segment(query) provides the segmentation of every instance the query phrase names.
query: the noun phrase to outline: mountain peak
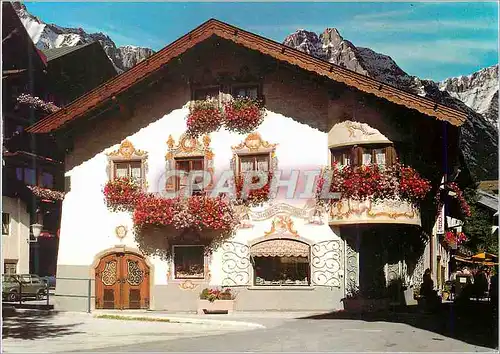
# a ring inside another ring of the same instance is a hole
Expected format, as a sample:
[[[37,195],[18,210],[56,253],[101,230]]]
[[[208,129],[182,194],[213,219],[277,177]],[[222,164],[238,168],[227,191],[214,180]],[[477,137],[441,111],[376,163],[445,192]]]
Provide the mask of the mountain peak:
[[[17,2],[13,2],[12,4],[21,21],[38,49],[45,49],[58,48],[68,46],[73,46],[85,44],[97,41],[101,44],[105,52],[119,73],[127,70],[141,61],[154,54],[153,50],[149,48],[131,46],[117,47],[113,40],[106,34],[102,32],[92,33],[87,33],[83,28],[67,28],[58,26],[54,24],[47,24],[35,16],[31,15],[24,4]]]

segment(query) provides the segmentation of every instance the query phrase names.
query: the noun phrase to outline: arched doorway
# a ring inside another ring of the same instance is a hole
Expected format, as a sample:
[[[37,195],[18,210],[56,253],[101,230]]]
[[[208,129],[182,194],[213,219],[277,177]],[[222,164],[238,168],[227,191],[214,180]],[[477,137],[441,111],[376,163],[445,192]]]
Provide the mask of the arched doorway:
[[[134,253],[126,252],[112,252],[101,257],[95,269],[95,309],[148,309],[150,302],[150,270],[143,257]]]

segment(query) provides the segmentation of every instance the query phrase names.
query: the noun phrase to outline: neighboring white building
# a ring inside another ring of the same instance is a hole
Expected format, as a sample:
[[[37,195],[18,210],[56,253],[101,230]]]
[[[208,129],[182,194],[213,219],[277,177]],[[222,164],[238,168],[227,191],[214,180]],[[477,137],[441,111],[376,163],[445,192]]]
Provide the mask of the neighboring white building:
[[[244,168],[284,171],[281,180],[286,180],[291,169],[301,171],[298,186],[303,189],[307,182],[304,171],[318,171],[336,161],[345,165],[353,163],[389,165],[406,153],[409,162],[417,151],[416,168],[427,165],[437,159],[427,145],[418,146],[420,139],[437,139],[440,123],[434,117],[450,121],[451,154],[457,131],[453,126],[463,123],[462,113],[399,90],[217,21],[211,20],[145,61],[30,128],[35,134],[56,131],[61,143],[67,144],[66,177],[72,181],[63,203],[58,260],[57,302],[59,309],[86,310],[91,292],[91,308],[146,308],[158,310],[195,311],[200,291],[207,287],[229,286],[237,293],[236,310],[338,310],[350,287],[370,283],[380,276],[385,280],[423,273],[423,259],[402,249],[396,252],[383,242],[388,234],[396,235],[392,243],[399,245],[433,227],[423,223],[420,209],[399,200],[357,203],[343,199],[328,214],[315,207],[314,198],[288,198],[284,187],[275,199],[246,211],[248,218],[231,238],[210,255],[204,255],[201,245],[173,244],[173,258],[168,261],[141,253],[135,240],[131,215],[125,212],[111,212],[106,207],[102,190],[110,178],[125,175],[143,178],[148,192],[162,192],[169,186],[164,179],[165,173],[181,161],[188,161],[190,168],[197,164],[216,177],[225,170],[232,170],[237,174]],[[223,129],[195,140],[185,136],[189,101],[208,95],[219,97],[228,93],[235,95],[241,93],[265,98],[266,114],[263,124],[250,134],[231,133]],[[373,248],[385,254],[383,260],[371,258]]]
[[[3,196],[2,199],[2,257],[3,261],[2,274],[18,274],[29,273],[30,251],[30,246],[29,242],[30,232],[29,228],[30,222],[30,216],[28,212],[26,204],[18,198],[12,198]]]

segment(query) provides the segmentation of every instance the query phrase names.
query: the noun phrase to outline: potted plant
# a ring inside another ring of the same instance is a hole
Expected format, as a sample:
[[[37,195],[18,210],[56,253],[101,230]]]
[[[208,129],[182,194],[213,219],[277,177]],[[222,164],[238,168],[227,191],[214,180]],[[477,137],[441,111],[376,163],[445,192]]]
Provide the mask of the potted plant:
[[[247,97],[238,97],[224,104],[224,109],[225,117],[224,124],[227,130],[242,134],[248,134],[254,130],[262,123],[265,114],[265,110],[259,101],[251,99]]]
[[[217,100],[211,99],[195,101],[190,105],[190,112],[187,119],[187,134],[192,137],[196,138],[204,134],[208,134],[219,130],[223,123],[223,115]]]
[[[198,314],[222,313],[226,314],[234,312],[234,305],[235,295],[231,289],[227,288],[223,289],[214,288],[212,289],[206,288],[200,293],[200,297],[198,301]]]

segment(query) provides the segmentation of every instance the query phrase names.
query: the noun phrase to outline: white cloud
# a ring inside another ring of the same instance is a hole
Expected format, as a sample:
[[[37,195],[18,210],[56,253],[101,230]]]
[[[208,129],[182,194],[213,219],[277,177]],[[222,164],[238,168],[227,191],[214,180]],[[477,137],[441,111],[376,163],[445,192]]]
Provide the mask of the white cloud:
[[[404,15],[407,15],[413,12],[414,10],[412,7],[411,9],[401,10],[395,10],[383,12],[372,13],[355,15],[352,20],[365,20],[376,19],[387,18],[400,17]]]
[[[397,61],[416,62],[426,61],[427,62],[437,62],[453,64],[468,64],[477,65],[481,64],[481,57],[487,52],[494,51],[498,51],[498,44],[492,41],[470,40],[430,40],[432,41],[418,42],[411,41],[396,43],[384,43],[374,44],[370,47],[375,51],[389,55]]]

